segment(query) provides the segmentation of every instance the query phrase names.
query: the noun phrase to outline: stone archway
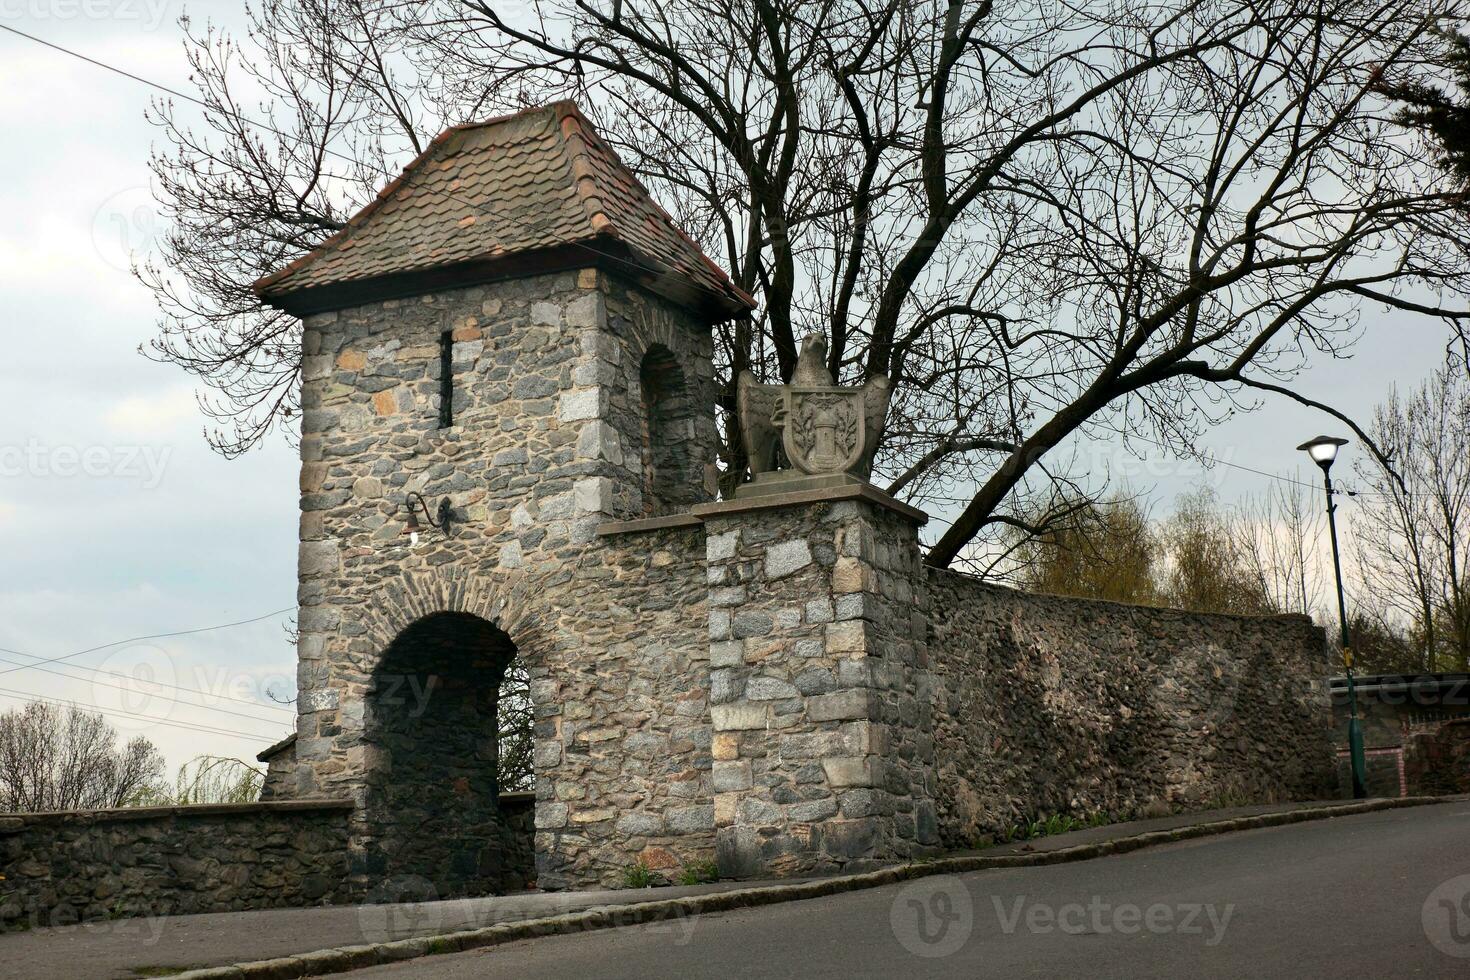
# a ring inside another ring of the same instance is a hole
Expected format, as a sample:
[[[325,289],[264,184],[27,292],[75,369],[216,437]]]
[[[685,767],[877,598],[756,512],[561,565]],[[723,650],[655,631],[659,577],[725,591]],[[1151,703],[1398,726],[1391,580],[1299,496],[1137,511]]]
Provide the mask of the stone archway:
[[[641,410],[640,431],[644,510],[649,515],[677,512],[702,499],[700,478],[696,475],[696,415],[700,408],[691,396],[688,380],[674,353],[664,344],[652,344],[640,362],[639,379]]]
[[[417,898],[416,891],[441,897],[492,893],[525,879],[523,829],[506,822],[499,804],[500,695],[502,682],[518,651],[512,638],[493,622],[472,613],[443,611],[427,614],[408,624],[385,646],[364,696],[364,811],[367,872],[389,899]]]

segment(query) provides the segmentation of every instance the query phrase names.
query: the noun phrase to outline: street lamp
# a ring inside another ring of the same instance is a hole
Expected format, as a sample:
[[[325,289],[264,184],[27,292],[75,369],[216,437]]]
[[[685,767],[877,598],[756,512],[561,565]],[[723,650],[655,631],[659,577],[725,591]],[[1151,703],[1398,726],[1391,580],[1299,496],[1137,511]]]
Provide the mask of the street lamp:
[[[1347,440],[1328,436],[1320,436],[1299,446],[1299,450],[1306,451],[1323,471],[1338,602],[1342,653],[1346,676],[1350,712],[1349,727],[1349,740],[1353,794],[1354,798],[1361,799],[1367,797],[1363,737],[1356,696],[1352,657],[1335,517],[1335,492],[1330,476],[1330,470],[1340,447],[1347,444]]]

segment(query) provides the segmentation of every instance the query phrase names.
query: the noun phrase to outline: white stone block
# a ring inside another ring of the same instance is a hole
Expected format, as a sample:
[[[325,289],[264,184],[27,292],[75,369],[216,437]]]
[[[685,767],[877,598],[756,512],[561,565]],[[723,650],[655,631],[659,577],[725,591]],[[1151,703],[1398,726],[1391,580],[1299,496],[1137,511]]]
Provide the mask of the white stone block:
[[[624,459],[617,430],[606,422],[599,419],[591,422],[584,426],[578,436],[577,453],[578,458],[604,460],[620,466]]]
[[[710,709],[713,731],[758,730],[765,729],[767,724],[767,707],[763,704],[739,703],[726,705],[712,705]]]
[[[579,421],[601,418],[605,413],[606,400],[605,389],[600,386],[564,392],[559,399],[558,418],[562,421]]]
[[[812,556],[806,541],[801,539],[772,544],[767,550],[765,561],[766,577],[772,580],[791,575],[812,563]]]
[[[575,509],[579,513],[610,513],[612,509],[612,499],[614,488],[611,479],[604,477],[590,477],[576,481],[573,488],[574,492]]]
[[[706,540],[706,556],[708,561],[728,560],[734,558],[738,547],[739,539],[739,530],[734,530],[723,534],[709,535]]]
[[[568,326],[585,328],[599,326],[601,322],[600,309],[600,294],[595,292],[585,294],[568,304],[565,309],[565,321]]]

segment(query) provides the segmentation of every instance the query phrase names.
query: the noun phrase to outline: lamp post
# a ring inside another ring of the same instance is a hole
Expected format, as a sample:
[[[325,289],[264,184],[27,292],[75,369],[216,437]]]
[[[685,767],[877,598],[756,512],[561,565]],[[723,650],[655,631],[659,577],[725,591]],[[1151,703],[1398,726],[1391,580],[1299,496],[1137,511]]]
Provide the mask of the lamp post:
[[[1354,798],[1361,799],[1367,797],[1363,737],[1357,704],[1349,630],[1345,601],[1335,516],[1335,492],[1330,475],[1330,469],[1341,446],[1346,445],[1347,440],[1328,436],[1320,436],[1299,446],[1299,450],[1306,451],[1323,471],[1336,584],[1343,660],[1345,669],[1350,713],[1349,726],[1349,744]]]

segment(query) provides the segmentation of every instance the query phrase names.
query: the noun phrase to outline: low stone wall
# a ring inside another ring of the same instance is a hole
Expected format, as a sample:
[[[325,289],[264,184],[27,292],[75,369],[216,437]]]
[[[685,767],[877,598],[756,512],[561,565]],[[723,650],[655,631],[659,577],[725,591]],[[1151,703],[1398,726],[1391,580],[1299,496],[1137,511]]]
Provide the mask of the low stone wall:
[[[946,571],[930,571],[930,666],[934,676],[935,762],[940,831],[947,846],[965,846],[1040,812],[1131,814],[1157,808],[1328,797],[1334,789],[1330,709],[1324,682],[1330,671],[1324,633],[1303,616],[1237,617],[1023,593]]]
[[[503,865],[501,879],[503,891],[516,891],[536,885],[535,822],[536,793],[531,792],[500,793],[499,806],[505,844],[503,851]]]
[[[324,904],[352,899],[347,884],[348,817],[353,804],[343,801],[287,801],[279,802],[0,815],[0,923],[7,928],[60,925],[81,921],[148,915],[201,913]]]
[[[1470,792],[1470,719],[1445,722],[1432,731],[1411,736],[1404,744],[1404,775],[1408,795],[1452,795]]]

